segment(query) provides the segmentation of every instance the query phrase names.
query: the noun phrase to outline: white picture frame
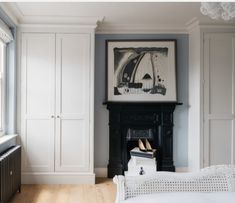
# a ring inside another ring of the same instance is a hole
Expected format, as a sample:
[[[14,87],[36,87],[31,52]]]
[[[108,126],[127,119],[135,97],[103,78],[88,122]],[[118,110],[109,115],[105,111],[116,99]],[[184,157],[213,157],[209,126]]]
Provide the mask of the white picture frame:
[[[106,40],[106,67],[107,75],[106,79],[107,87],[107,96],[106,100],[112,102],[177,102],[176,83],[176,40]]]

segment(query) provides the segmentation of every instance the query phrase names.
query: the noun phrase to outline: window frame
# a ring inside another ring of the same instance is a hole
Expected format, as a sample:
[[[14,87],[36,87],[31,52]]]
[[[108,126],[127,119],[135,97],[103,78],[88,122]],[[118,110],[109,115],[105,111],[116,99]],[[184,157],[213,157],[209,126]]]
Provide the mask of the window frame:
[[[0,66],[0,87],[1,91],[0,98],[0,117],[0,137],[4,136],[5,135],[6,125],[6,105],[7,101],[6,88],[6,76],[7,58],[7,44],[1,40],[0,39],[1,47],[2,45],[0,52],[1,56],[0,57],[3,57],[3,63],[0,64],[1,68]]]

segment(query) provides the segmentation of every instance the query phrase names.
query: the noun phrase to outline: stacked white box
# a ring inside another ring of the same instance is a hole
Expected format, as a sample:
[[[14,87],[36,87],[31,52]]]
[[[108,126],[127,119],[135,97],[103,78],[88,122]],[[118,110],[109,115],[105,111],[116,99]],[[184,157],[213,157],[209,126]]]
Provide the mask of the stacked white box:
[[[136,176],[140,175],[141,168],[141,166],[144,172],[143,175],[150,175],[156,173],[157,167],[156,159],[154,158],[147,158],[135,156],[131,156],[131,158],[128,163],[128,171],[125,171],[125,176]]]

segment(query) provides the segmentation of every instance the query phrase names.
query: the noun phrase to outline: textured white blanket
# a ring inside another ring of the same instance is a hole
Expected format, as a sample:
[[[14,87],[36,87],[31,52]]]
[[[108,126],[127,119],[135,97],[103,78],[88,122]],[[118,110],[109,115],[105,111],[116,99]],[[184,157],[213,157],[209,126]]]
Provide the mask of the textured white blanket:
[[[199,193],[183,192],[179,192],[177,193],[159,193],[147,195],[142,195],[132,198],[123,201],[123,203],[235,203],[235,192],[226,192],[206,193]]]

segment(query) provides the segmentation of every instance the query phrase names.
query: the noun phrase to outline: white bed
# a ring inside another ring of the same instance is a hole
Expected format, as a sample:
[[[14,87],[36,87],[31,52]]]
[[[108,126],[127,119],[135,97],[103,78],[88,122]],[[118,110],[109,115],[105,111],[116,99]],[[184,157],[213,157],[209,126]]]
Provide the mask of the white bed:
[[[139,176],[133,177],[115,176],[114,181],[117,185],[117,192],[116,203],[130,203],[134,202],[149,203],[153,202],[170,203],[172,202],[177,203],[182,203],[187,202],[194,203],[212,203],[235,203],[235,166],[231,165],[222,165],[218,166],[214,166],[202,169],[202,170],[196,173],[184,173],[162,172],[158,172],[151,176]]]

